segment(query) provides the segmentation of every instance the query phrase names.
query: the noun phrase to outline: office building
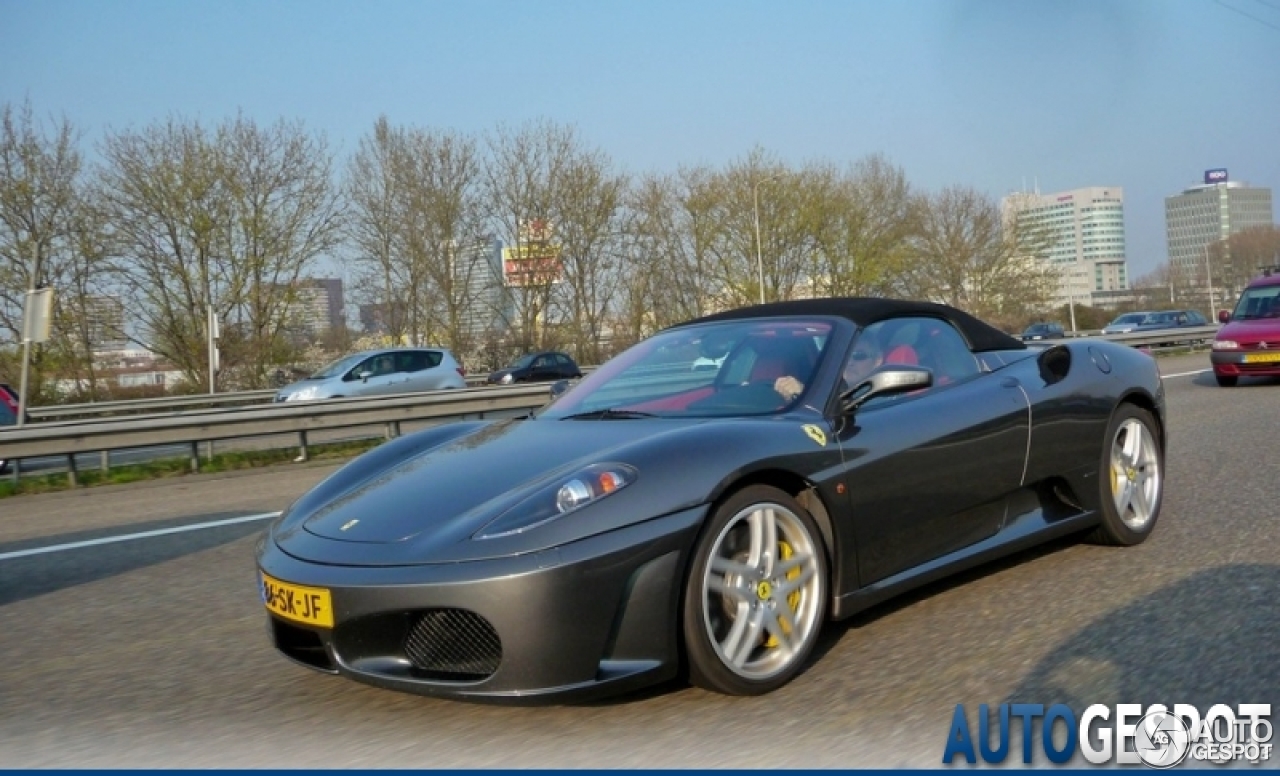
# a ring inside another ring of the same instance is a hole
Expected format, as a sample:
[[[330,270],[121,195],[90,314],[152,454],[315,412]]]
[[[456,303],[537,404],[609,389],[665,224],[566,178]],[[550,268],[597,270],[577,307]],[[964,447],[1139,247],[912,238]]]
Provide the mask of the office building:
[[[1271,227],[1274,223],[1272,193],[1270,189],[1250,187],[1247,183],[1229,180],[1226,169],[1206,170],[1204,182],[1165,199],[1167,248],[1170,265],[1184,277],[1193,279],[1193,285],[1207,284],[1206,254],[1210,246],[1244,230],[1257,227]],[[1227,263],[1231,261],[1228,253],[1217,259]],[[1219,274],[1229,274],[1229,267],[1219,267]]]
[[[307,278],[298,281],[290,293],[290,300],[287,304],[285,314],[286,328],[294,332],[316,336],[328,331],[341,329],[345,322],[345,313],[342,280],[337,278]]]
[[[1060,273],[1059,284],[1053,300],[1055,306],[1071,303],[1095,306],[1106,306],[1126,297],[1129,285],[1125,246],[1125,230],[1123,208],[1123,191],[1121,187],[1088,187],[1048,194],[1020,192],[1004,197],[1003,204],[1006,221],[1029,233],[1042,233],[1047,253],[1045,257]]]

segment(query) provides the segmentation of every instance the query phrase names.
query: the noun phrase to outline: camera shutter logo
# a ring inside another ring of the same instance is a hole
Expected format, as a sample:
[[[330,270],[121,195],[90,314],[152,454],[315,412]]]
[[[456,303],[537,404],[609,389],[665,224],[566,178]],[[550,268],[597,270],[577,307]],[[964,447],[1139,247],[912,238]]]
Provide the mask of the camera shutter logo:
[[[1151,711],[1140,720],[1134,738],[1134,746],[1139,759],[1146,765],[1161,769],[1173,767],[1181,763],[1187,756],[1190,749],[1191,739],[1190,733],[1182,719],[1165,711]]]

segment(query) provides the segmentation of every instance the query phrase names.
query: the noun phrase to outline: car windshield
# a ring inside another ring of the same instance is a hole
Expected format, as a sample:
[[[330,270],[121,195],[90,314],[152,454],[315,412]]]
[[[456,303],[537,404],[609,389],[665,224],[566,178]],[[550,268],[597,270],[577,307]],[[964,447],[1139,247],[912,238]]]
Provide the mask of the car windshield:
[[[818,320],[749,319],[682,327],[661,332],[610,360],[542,411],[538,417],[545,419],[622,419],[640,417],[720,417],[771,414],[785,409],[803,398],[785,399],[775,386],[779,378],[791,376],[804,386],[809,386],[826,351],[833,324]],[[695,362],[722,359],[720,365],[712,369],[695,368]]]
[[[521,369],[529,366],[534,359],[536,354],[527,354],[517,358],[506,367],[508,369]]]
[[[1120,316],[1111,322],[1110,326],[1131,325],[1139,325],[1149,316],[1145,313],[1132,313]]]
[[[1251,319],[1274,318],[1280,317],[1280,285],[1274,285],[1247,289],[1242,295],[1232,315],[1234,319]]]
[[[331,378],[344,373],[348,370],[356,365],[362,358],[362,354],[356,354],[343,357],[332,362],[318,370],[305,379],[310,380],[319,380]]]

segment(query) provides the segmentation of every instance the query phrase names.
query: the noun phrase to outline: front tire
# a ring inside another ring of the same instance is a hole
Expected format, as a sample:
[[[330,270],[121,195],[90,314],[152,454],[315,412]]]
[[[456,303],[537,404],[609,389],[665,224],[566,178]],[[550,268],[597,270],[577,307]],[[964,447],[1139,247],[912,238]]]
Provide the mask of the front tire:
[[[714,512],[697,543],[693,563],[685,586],[682,623],[690,681],[701,688],[732,695],[761,695],[782,687],[799,673],[811,654],[826,616],[828,593],[828,566],[821,535],[812,517],[789,494],[770,486],[752,485],[733,495]]]
[[[1162,502],[1164,479],[1163,474],[1164,452],[1159,441],[1159,429],[1151,413],[1134,405],[1124,403],[1115,411],[1108,427],[1100,468],[1101,523],[1092,536],[1095,542],[1116,546],[1131,546],[1143,542],[1150,534],[1156,523]]]
[[[1235,387],[1238,382],[1238,376],[1222,375],[1215,374],[1215,378],[1219,387]]]

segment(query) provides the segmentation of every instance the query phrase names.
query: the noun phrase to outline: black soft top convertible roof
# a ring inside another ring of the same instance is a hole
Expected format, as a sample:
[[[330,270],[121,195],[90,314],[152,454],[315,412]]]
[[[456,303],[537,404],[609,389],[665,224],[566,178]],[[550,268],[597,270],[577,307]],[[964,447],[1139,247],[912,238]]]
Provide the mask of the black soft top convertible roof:
[[[1025,343],[958,309],[945,305],[926,302],[864,297],[844,297],[785,301],[745,307],[706,316],[679,325],[739,319],[784,316],[835,316],[849,319],[861,328],[885,319],[909,316],[940,318],[952,324],[967,341],[974,352],[1027,348]]]

